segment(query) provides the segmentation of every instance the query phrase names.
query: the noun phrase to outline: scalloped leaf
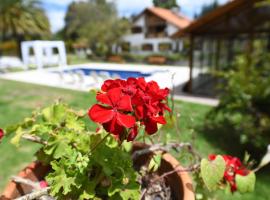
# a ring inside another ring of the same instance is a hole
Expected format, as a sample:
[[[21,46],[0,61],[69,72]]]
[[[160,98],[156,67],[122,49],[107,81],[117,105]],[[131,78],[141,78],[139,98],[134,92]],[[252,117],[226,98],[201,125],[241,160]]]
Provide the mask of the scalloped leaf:
[[[158,154],[154,155],[150,161],[149,165],[148,166],[148,170],[150,173],[150,171],[154,172],[157,171],[160,166],[162,158],[162,155],[161,154]]]
[[[15,136],[11,139],[11,143],[17,147],[19,147],[21,138],[22,137],[24,133],[22,128],[20,126],[16,131],[16,132]]]
[[[255,187],[256,177],[256,176],[254,172],[250,172],[249,174],[245,176],[237,175],[236,174],[236,179],[235,179],[236,181],[237,189],[240,193],[244,193],[253,192]]]
[[[210,161],[207,159],[202,159],[201,164],[201,175],[203,180],[205,184],[209,190],[215,190],[217,187],[219,183],[223,178],[226,166],[226,164],[223,158],[221,158],[223,157],[218,155],[214,161]]]

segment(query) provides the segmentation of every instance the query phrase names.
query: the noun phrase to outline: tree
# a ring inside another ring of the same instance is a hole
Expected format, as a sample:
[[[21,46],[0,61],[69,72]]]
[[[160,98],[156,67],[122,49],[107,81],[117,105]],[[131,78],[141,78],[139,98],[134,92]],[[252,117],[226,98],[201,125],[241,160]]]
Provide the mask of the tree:
[[[117,44],[121,41],[121,37],[126,33],[129,28],[129,22],[118,18],[116,9],[114,3],[110,2],[95,0],[90,0],[86,2],[74,2],[69,5],[65,20],[66,25],[64,30],[66,39],[72,40],[73,42],[86,43],[89,45],[93,52],[99,55],[102,55],[111,53],[111,48],[113,44]]]
[[[153,0],[153,3],[155,7],[159,7],[163,8],[170,9],[174,7],[179,7],[176,1],[177,0]]]
[[[0,7],[0,34],[2,41],[11,40],[16,40],[18,44],[18,47],[20,47],[20,42],[26,39],[32,39],[48,37],[50,34],[50,27],[49,20],[40,6],[40,2],[36,0],[1,0]]]
[[[203,5],[203,6],[200,13],[194,17],[196,18],[200,17],[210,12],[218,7],[219,5],[217,1],[218,0],[214,0],[212,3]]]

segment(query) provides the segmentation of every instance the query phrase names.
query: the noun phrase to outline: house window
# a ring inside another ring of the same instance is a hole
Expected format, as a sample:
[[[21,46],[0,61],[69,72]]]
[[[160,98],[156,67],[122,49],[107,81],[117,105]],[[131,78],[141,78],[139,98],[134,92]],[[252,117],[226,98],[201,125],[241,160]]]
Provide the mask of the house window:
[[[153,51],[153,45],[148,43],[149,44],[143,44],[142,46],[142,50],[145,51]]]
[[[121,48],[123,52],[130,52],[130,46],[131,46],[129,42],[124,42],[121,44]]]
[[[160,43],[158,46],[160,51],[168,51],[172,50],[172,44],[170,43]]]
[[[138,26],[134,26],[134,28],[133,26],[131,30],[133,34],[140,33],[142,33],[142,27]]]
[[[157,25],[153,26],[149,26],[147,31],[146,36],[148,38],[160,38],[167,37],[166,28],[166,26],[164,25]]]

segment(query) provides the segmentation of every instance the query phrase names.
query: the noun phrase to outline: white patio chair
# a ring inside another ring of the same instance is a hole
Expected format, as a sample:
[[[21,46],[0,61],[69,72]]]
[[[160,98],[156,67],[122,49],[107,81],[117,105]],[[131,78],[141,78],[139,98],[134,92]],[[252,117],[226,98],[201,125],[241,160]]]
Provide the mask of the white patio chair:
[[[113,79],[120,79],[121,78],[119,74],[115,73],[113,73],[111,77]]]

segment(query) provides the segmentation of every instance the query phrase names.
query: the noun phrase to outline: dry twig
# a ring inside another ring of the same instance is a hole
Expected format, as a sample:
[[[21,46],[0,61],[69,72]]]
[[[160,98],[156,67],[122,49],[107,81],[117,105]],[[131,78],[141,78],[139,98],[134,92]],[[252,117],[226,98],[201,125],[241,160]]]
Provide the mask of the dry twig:
[[[22,138],[27,140],[33,142],[44,145],[47,145],[48,144],[47,141],[45,141],[42,139],[40,137],[27,134],[24,134],[22,137]]]
[[[50,189],[50,187],[46,187],[46,188],[41,189],[33,192],[29,194],[23,196],[15,199],[16,200],[33,200],[41,197],[45,195],[48,195],[48,193]]]
[[[29,179],[27,179],[17,176],[12,176],[11,180],[12,178],[12,182],[13,181],[17,183],[19,183],[31,186],[32,187],[37,190],[41,189],[40,188],[39,182],[35,182]]]

